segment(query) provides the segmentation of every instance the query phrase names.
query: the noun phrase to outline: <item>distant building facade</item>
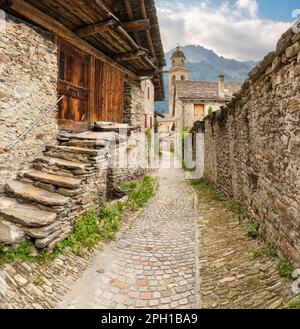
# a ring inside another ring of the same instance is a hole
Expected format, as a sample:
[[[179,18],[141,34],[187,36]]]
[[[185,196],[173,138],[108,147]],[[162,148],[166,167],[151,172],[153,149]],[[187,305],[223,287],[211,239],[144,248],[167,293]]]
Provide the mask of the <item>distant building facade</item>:
[[[175,117],[169,114],[162,114],[158,116],[157,116],[159,131],[161,133],[169,133],[173,131],[174,131],[175,123]]]
[[[170,115],[174,116],[174,127],[176,131],[180,131],[185,128],[191,128],[195,121],[203,119],[210,111],[215,111],[217,110],[231,100],[233,94],[239,90],[241,86],[239,83],[225,83],[224,75],[219,75],[219,82],[189,81],[189,70],[185,67],[186,61],[186,57],[178,46],[176,50],[172,55],[171,59],[172,63],[172,67],[169,71],[169,111]]]
[[[151,79],[144,79],[146,80],[142,80],[141,85],[144,95],[144,108],[145,106],[144,113],[144,121],[145,129],[149,129],[153,130],[154,128],[155,120],[154,115],[155,107],[154,103],[155,95],[155,88],[153,83]]]

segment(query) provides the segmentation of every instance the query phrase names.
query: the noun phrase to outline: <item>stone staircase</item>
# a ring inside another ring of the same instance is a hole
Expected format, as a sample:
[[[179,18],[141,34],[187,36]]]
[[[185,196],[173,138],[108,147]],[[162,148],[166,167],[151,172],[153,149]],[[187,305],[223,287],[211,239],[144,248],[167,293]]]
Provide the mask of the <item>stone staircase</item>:
[[[106,197],[107,175],[107,168],[109,144],[112,140],[118,140],[118,133],[112,132],[88,132],[74,135],[61,133],[58,138],[59,144],[53,147],[48,147],[42,156],[37,157],[31,169],[20,173],[17,179],[7,181],[5,197],[0,198],[0,242],[11,244],[17,243],[27,238],[33,239],[38,248],[53,248],[57,242],[65,239],[73,230],[76,220],[92,206],[101,207]]]

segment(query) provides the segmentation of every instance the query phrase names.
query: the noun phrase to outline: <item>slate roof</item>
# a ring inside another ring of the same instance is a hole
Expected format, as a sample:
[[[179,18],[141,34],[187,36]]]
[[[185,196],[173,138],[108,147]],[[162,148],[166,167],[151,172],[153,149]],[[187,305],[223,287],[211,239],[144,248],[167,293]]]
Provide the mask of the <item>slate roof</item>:
[[[176,93],[178,98],[184,100],[194,100],[198,99],[211,100],[224,100],[224,98],[219,97],[219,82],[191,81],[176,81]],[[232,94],[240,90],[241,84],[237,83],[225,83],[225,100],[230,100],[232,98]]]

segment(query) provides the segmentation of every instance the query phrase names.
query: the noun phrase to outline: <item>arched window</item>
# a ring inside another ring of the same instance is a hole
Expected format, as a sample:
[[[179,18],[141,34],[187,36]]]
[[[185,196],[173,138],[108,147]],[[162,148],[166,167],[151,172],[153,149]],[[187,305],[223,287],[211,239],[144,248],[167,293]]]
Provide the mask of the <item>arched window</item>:
[[[182,65],[184,65],[184,60],[182,58]]]
[[[172,63],[173,66],[175,66],[175,60],[173,60]]]
[[[181,75],[181,80],[185,80],[185,76],[183,75]]]
[[[176,78],[176,77],[177,76],[173,75],[172,79],[172,83],[174,86]]]

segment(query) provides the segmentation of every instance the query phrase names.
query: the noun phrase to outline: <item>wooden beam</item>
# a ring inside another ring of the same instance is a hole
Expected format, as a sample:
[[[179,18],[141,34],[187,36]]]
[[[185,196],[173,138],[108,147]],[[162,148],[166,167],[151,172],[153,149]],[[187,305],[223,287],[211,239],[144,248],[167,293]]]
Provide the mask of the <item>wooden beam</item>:
[[[12,0],[0,0],[0,8],[5,10],[9,8],[11,6],[12,2]]]
[[[154,70],[140,71],[137,73],[139,77],[153,77],[162,71],[159,69],[152,69]]]
[[[156,59],[156,53],[153,44],[150,32],[151,31],[147,30],[146,33],[147,42],[150,50],[154,59]],[[148,19],[145,3],[145,1],[143,0],[139,0],[141,9],[142,11],[142,15],[144,19]]]
[[[18,13],[30,20],[56,34],[68,42],[82,51],[94,56],[98,58],[105,63],[110,65],[115,68],[127,74],[134,79],[138,79],[138,76],[118,63],[114,61],[108,56],[103,53],[99,50],[95,48],[66,27],[62,24],[54,19],[23,0],[12,0],[11,8]]]
[[[112,29],[115,28],[120,25],[120,22],[116,21],[113,19],[110,20],[105,22],[100,22],[96,24],[89,25],[81,28],[75,31],[76,34],[81,37],[84,37],[92,35],[106,31],[112,28]]]
[[[143,20],[138,20],[126,22],[123,22],[122,24],[124,28],[127,32],[142,31],[144,31],[150,28],[150,20],[148,19],[141,19]]]
[[[114,56],[114,59],[120,61],[129,61],[137,59],[141,57],[143,57],[147,56],[147,52],[146,52],[142,50],[139,50],[135,52],[124,53],[126,54],[121,54]]]
[[[131,0],[124,0],[124,1],[126,8],[128,16],[130,21],[133,21],[134,20],[134,16],[130,1]],[[135,39],[139,46],[141,46],[141,40],[137,31],[133,31]]]

